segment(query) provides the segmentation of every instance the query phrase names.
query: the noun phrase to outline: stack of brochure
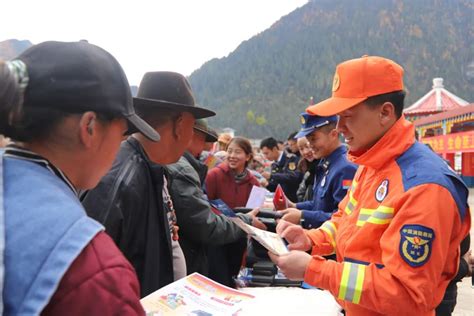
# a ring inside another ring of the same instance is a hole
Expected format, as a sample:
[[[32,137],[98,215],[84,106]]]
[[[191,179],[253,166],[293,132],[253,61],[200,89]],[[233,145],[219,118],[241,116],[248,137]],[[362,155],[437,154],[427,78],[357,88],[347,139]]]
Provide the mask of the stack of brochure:
[[[148,316],[175,315],[234,315],[239,312],[246,303],[254,299],[254,296],[225,286],[196,273],[190,275],[164,287],[156,291],[142,299],[141,303]]]

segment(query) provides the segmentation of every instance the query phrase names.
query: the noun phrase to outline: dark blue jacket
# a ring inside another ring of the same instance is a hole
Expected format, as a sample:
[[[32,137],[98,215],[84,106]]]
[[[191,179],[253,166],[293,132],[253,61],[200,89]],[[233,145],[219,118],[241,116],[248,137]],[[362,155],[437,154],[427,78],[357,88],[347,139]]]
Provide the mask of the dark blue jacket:
[[[296,193],[303,176],[301,172],[297,170],[298,163],[299,161],[299,157],[293,154],[289,154],[285,152],[283,152],[281,159],[277,162],[272,163],[271,170],[271,175],[267,189],[272,192],[274,192],[278,184],[280,184],[286,196],[292,201],[297,201],[297,197]]]
[[[337,210],[339,202],[344,198],[357,169],[357,166],[347,160],[347,150],[345,146],[340,146],[326,158],[321,160],[317,168],[315,178],[313,190],[313,200],[295,204],[297,208],[302,211],[302,225],[306,228],[314,228],[318,227],[324,222],[330,218],[333,212]]]

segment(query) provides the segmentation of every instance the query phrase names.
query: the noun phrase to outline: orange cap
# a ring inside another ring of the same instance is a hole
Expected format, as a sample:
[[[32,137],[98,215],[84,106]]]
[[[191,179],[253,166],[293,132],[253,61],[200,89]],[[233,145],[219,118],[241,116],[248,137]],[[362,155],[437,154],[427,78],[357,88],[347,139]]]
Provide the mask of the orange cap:
[[[356,105],[372,96],[403,90],[403,68],[392,60],[376,56],[366,56],[346,61],[337,66],[333,82],[332,93],[332,97],[317,104],[309,106],[305,111],[312,115],[329,116],[337,114]]]

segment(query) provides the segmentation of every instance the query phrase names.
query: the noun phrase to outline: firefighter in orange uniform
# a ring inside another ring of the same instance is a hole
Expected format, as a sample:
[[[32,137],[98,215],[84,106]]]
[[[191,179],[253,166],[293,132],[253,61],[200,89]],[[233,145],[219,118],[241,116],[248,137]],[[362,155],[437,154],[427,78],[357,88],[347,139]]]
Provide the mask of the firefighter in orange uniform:
[[[366,56],[339,64],[334,78],[332,97],[306,109],[308,113],[321,116],[340,115],[337,128],[343,135],[349,147],[349,159],[359,166],[350,190],[339,206],[339,210],[318,229],[306,231],[299,226],[281,220],[276,231],[289,242],[290,254],[278,257],[270,254],[272,259],[290,279],[301,279],[309,284],[330,291],[349,315],[435,315],[435,309],[441,301],[449,281],[456,275],[459,259],[460,243],[470,231],[470,213],[467,201],[468,191],[464,183],[439,157],[425,146],[415,141],[413,125],[405,119],[402,113],[404,96],[402,67],[390,60],[374,56]],[[336,252],[337,262],[320,257]]]

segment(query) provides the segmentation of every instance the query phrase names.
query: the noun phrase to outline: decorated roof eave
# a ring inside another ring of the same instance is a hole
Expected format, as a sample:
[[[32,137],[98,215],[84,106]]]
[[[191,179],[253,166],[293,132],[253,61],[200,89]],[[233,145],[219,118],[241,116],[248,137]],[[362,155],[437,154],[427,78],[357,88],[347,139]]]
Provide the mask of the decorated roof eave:
[[[402,111],[406,114],[412,114],[420,105],[421,104],[429,98],[435,91],[433,90],[431,90],[422,97],[420,99],[410,106]]]
[[[416,102],[404,110],[404,113],[408,114],[419,113],[429,113],[433,112],[447,110],[443,109],[441,95],[443,94],[447,97],[451,99],[457,104],[461,107],[461,106],[465,106],[469,104],[467,101],[455,95],[444,88],[443,83],[443,78],[433,78],[433,88]],[[417,113],[417,109],[425,103],[434,93],[436,100],[432,111],[424,109]]]
[[[434,114],[442,112],[442,111],[434,109],[432,110],[416,110],[409,112],[404,112],[404,115],[407,116],[413,116],[425,114]]]
[[[450,111],[441,112],[430,116],[424,117],[414,121],[413,124],[417,127],[424,126],[422,125],[432,124],[443,120],[450,119],[455,117],[464,115],[470,113],[474,113],[474,103],[472,103],[457,109],[454,109]]]

